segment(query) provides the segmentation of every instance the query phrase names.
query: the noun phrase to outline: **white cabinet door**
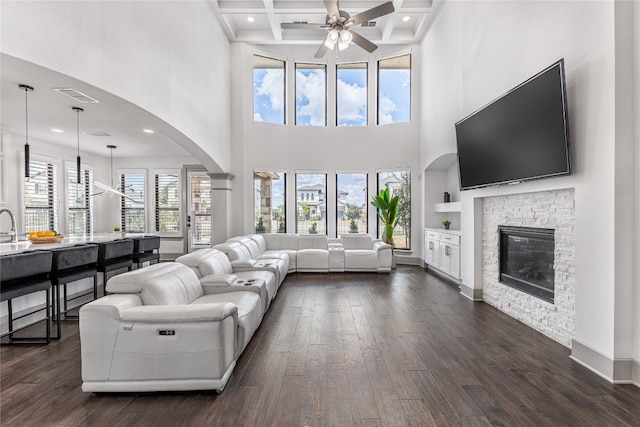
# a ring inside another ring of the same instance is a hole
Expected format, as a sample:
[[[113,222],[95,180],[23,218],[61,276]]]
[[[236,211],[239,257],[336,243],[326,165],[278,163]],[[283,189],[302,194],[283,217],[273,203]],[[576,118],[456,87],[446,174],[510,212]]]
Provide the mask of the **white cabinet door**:
[[[460,279],[460,247],[455,245],[450,245],[450,275],[456,279]]]
[[[450,275],[451,273],[451,245],[443,242],[440,246],[440,270]]]
[[[440,241],[431,239],[425,239],[425,261],[428,265],[438,267],[440,262]]]

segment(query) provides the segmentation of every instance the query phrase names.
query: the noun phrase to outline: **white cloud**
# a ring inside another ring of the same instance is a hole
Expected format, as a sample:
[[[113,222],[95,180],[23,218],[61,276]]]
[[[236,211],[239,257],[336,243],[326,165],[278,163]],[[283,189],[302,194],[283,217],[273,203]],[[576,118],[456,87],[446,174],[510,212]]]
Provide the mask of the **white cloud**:
[[[296,72],[296,100],[298,115],[309,117],[309,123],[313,126],[325,126],[325,103],[326,99],[325,78],[325,74],[323,70],[313,70],[306,75],[300,72]],[[307,101],[306,105],[300,105],[303,101]]]
[[[339,121],[340,123],[357,121],[361,123],[366,123],[366,114],[367,92],[365,87],[361,87],[356,84],[350,84],[340,79],[337,80],[338,103]]]
[[[256,95],[266,95],[269,99],[269,108],[275,111],[282,110],[284,105],[284,72],[280,69],[267,69],[260,85],[256,87]]]
[[[254,121],[262,122],[264,121],[260,113],[258,112],[254,112]]]
[[[391,99],[386,96],[381,94],[379,98],[379,124],[386,124],[395,123],[391,113],[397,110],[397,106]]]

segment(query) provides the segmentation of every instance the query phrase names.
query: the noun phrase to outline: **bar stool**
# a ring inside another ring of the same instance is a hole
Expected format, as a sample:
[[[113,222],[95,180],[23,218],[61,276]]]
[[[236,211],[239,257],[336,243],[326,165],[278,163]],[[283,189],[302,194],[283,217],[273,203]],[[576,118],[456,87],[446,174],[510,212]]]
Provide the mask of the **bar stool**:
[[[50,292],[52,285],[49,278],[52,262],[52,253],[48,251],[35,251],[22,253],[0,256],[0,302],[7,301],[8,310],[8,331],[0,337],[9,336],[10,344],[49,344],[51,338],[50,329],[50,309],[51,305]],[[14,329],[13,322],[45,309],[46,337],[13,337],[14,333],[41,321],[41,319]],[[13,299],[45,290],[46,298],[45,307],[33,311],[14,318],[12,306]]]
[[[93,293],[93,299],[97,299],[97,275],[98,245],[92,244],[82,244],[73,246],[60,248],[51,250],[53,255],[52,264],[52,268],[50,277],[53,287],[53,302],[52,307],[55,314],[54,319],[57,325],[57,335],[54,339],[61,339],[61,314],[64,314],[65,319],[78,319],[78,315],[71,315],[67,314],[69,310],[68,305],[67,284],[76,281],[87,278],[93,278],[93,290],[75,296],[70,300],[74,300]],[[63,290],[63,309],[60,308],[60,286]]]
[[[159,263],[160,256],[159,251],[161,238],[158,236],[142,236],[140,237],[133,238],[134,243],[133,254],[133,262],[137,264],[137,268],[140,268],[144,263],[148,261],[152,264],[154,260]]]
[[[98,256],[97,271],[103,273],[103,283],[104,289],[103,294],[106,295],[106,289],[107,277],[109,272],[125,268],[129,271],[131,271],[133,262],[132,258],[134,241],[130,239],[116,239],[116,240],[98,243]]]

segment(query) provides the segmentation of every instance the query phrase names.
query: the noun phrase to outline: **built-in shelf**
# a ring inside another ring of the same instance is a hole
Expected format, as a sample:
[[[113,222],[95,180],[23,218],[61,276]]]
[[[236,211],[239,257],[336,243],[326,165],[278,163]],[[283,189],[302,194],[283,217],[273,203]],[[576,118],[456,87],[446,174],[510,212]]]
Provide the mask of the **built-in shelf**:
[[[461,202],[451,202],[447,203],[436,203],[434,206],[434,212],[461,212]]]

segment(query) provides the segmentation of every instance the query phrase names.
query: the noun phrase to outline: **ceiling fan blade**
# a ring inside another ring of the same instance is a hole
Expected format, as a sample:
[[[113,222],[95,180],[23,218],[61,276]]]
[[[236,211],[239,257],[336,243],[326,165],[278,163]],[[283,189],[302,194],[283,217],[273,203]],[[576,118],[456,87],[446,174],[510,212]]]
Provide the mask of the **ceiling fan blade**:
[[[393,3],[390,1],[351,17],[350,19],[346,21],[345,25],[359,25],[363,23],[388,14],[394,12],[394,8]]]
[[[328,12],[329,18],[334,17],[339,18],[340,16],[339,8],[337,0],[324,0],[325,6]]]
[[[357,33],[353,31],[350,31],[350,32],[352,36],[352,42],[356,44],[368,52],[371,53],[376,50],[378,46],[362,36]]]
[[[284,29],[292,29],[313,30],[318,30],[327,28],[326,24],[310,23],[281,23],[281,28]]]
[[[329,50],[325,44],[323,42],[317,51],[314,56],[316,58],[323,58],[328,50]]]

